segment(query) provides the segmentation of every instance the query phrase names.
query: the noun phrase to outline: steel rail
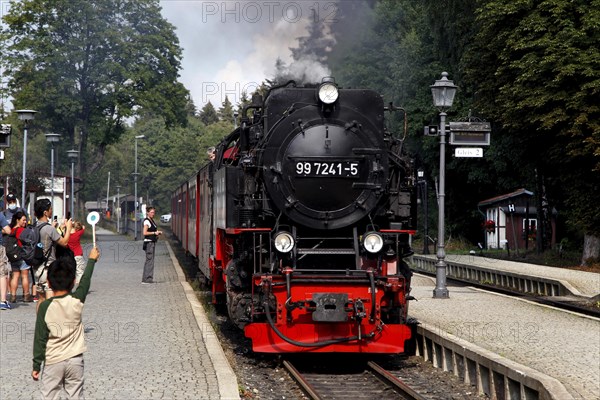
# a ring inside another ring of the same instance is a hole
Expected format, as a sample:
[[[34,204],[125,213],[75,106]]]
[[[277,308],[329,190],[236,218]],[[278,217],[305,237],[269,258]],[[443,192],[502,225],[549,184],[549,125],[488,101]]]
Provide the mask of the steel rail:
[[[301,387],[304,392],[308,395],[310,399],[315,400],[322,400],[322,398],[317,392],[314,388],[303,376],[291,363],[284,359],[283,364],[286,369],[292,376]]]
[[[385,383],[393,386],[396,390],[400,391],[402,395],[408,399],[415,400],[425,400],[426,398],[413,390],[412,388],[397,377],[392,374],[377,364],[373,362],[369,361],[367,364],[368,366],[377,377]]]
[[[391,398],[390,395],[395,395],[392,397],[407,400],[426,400],[426,397],[422,396],[401,380],[377,364],[369,361],[362,373],[355,374],[358,383],[366,377],[370,380],[384,386],[390,390],[387,394],[385,398]],[[368,395],[369,389],[365,388],[368,392],[353,392],[352,385],[348,379],[348,374],[343,374],[339,375],[347,385],[347,391],[340,397],[339,396],[331,397],[333,395],[327,389],[323,388],[318,389],[319,385],[315,386],[310,381],[310,379],[315,379],[312,372],[307,376],[294,367],[289,361],[285,360],[283,362],[284,367],[294,380],[311,400],[321,400],[326,398],[367,398],[363,396],[375,395],[372,393]],[[326,373],[327,380],[331,384],[337,381],[334,376],[340,373],[336,372]],[[386,392],[379,389],[375,393],[381,393]],[[354,390],[362,391],[362,388],[355,388]]]

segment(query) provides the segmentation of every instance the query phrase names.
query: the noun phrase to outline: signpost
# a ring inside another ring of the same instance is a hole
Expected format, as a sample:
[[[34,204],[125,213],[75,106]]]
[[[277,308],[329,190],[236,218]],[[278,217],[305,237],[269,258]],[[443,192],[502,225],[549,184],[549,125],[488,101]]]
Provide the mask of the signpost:
[[[87,219],[88,224],[92,225],[93,231],[93,247],[96,247],[96,234],[95,225],[99,222],[100,218],[100,216],[98,212],[94,211],[88,214]]]
[[[12,126],[9,124],[0,124],[0,148],[10,147],[10,141],[12,130]]]
[[[489,122],[450,122],[450,144],[457,145],[471,145],[490,146],[490,138],[491,126]]]
[[[464,157],[479,158],[483,157],[483,149],[480,147],[457,147],[459,148],[455,148],[455,157]]]

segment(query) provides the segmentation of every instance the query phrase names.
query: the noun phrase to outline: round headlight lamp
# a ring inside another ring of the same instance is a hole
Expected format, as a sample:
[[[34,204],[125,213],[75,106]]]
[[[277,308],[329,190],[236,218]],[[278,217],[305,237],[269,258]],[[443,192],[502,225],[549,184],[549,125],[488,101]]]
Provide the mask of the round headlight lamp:
[[[286,253],[290,252],[293,248],[295,244],[293,237],[290,233],[283,231],[277,233],[274,238],[274,245],[277,251],[282,253]]]
[[[333,83],[329,82],[325,82],[319,86],[318,90],[318,94],[319,100],[325,104],[332,104],[338,99],[339,93],[337,86]]]
[[[384,243],[383,238],[379,233],[375,232],[370,232],[365,234],[363,238],[363,245],[366,250],[371,253],[378,253],[383,247]]]

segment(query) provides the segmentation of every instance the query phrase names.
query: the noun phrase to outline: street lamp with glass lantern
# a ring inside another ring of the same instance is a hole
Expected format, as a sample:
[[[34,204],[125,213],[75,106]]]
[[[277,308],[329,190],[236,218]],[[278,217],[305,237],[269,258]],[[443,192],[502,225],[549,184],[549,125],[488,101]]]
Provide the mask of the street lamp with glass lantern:
[[[234,129],[237,129],[237,120],[239,113],[237,110],[234,110],[233,114],[234,124]]]
[[[431,86],[434,106],[440,111],[440,166],[439,179],[438,202],[438,234],[437,255],[438,261],[436,265],[436,286],[433,292],[433,298],[449,298],[449,293],[446,284],[446,272],[445,251],[444,232],[445,226],[444,222],[445,214],[445,150],[446,138],[445,127],[447,115],[445,111],[451,107],[458,87],[454,85],[453,81],[448,80],[448,72],[442,72],[442,76],[440,80],[436,80],[435,84]]]
[[[134,137],[135,141],[135,166],[133,176],[134,174],[134,232],[134,241],[137,241],[137,223],[138,217],[137,212],[138,214],[137,207],[138,209],[137,202],[138,204],[137,191],[138,167],[137,147],[138,149],[137,140],[140,139],[144,139],[146,135],[138,135]]]
[[[78,158],[79,151],[77,150],[72,149],[67,151],[67,155],[71,162],[71,179],[70,202],[70,210],[72,218],[75,218],[74,201],[74,165]]]
[[[54,144],[58,142],[60,139],[60,134],[52,133],[47,133],[46,135],[45,133],[46,139],[50,144],[51,146],[51,206],[54,211],[53,203],[54,201]]]
[[[424,212],[423,224],[424,226],[424,233],[423,254],[426,255],[430,254],[429,251],[429,246],[428,223],[428,186],[427,181],[425,178],[425,171],[421,168],[417,169],[418,183],[423,186],[422,193]]]
[[[21,207],[25,208],[26,190],[26,171],[27,149],[27,145],[28,125],[29,121],[33,120],[37,111],[33,110],[22,109],[14,111],[18,114],[18,119],[24,121],[24,133],[23,148],[22,183],[22,198]]]

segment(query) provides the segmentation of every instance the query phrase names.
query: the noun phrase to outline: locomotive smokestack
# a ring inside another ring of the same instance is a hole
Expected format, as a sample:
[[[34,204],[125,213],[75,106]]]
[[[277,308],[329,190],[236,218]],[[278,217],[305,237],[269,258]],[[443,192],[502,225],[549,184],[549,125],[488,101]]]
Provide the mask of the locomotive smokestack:
[[[254,93],[252,96],[252,105],[256,107],[261,107],[263,104],[263,96],[258,93]]]

